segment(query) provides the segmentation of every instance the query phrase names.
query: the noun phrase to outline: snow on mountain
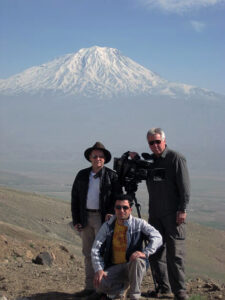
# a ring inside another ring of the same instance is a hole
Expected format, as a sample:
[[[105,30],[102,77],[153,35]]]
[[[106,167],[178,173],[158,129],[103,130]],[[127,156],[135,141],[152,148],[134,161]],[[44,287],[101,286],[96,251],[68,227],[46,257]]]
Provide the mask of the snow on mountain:
[[[119,50],[113,48],[93,46],[95,47],[81,49],[76,53],[68,54],[41,65],[30,68],[7,79],[0,79],[0,94],[7,95],[21,95],[25,93],[35,95],[43,95],[47,94],[68,96],[97,97],[101,98],[110,97],[144,95],[162,95],[174,97],[206,96],[211,97],[215,93],[185,84],[176,83],[168,81],[125,56],[123,56]]]

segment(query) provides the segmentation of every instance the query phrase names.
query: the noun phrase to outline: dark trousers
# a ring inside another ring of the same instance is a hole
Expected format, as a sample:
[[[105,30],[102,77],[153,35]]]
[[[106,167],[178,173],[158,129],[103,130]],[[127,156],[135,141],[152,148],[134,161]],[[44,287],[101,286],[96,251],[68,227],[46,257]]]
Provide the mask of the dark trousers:
[[[185,223],[177,226],[176,221],[176,214],[170,214],[170,215],[158,218],[150,216],[149,223],[157,229],[161,234],[163,238],[163,245],[154,255],[150,256],[150,262],[152,273],[157,289],[161,292],[170,292],[171,290],[175,294],[179,291],[186,291],[185,284],[184,259],[185,257]]]

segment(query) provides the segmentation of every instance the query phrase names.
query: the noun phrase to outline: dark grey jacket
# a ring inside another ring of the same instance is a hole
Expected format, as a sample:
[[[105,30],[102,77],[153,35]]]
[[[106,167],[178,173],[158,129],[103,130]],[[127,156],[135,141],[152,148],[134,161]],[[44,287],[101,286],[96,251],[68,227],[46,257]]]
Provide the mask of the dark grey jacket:
[[[156,157],[153,153],[151,156],[154,161],[153,165],[146,182],[149,194],[149,215],[153,217],[159,217],[171,214],[176,212],[185,210],[189,201],[190,195],[190,184],[188,171],[185,157],[178,153],[166,147],[166,148],[160,157]]]
[[[79,171],[74,181],[71,194],[71,207],[73,223],[75,225],[79,223],[84,227],[87,225],[87,216],[86,205],[87,195],[89,183],[89,175],[92,169],[91,167]],[[121,192],[120,185],[119,187],[118,181],[117,174],[112,170],[104,166],[98,174],[100,178],[100,187],[99,204],[102,220],[102,224],[105,220],[105,215],[109,213],[112,214],[114,213],[114,207],[115,195]]]

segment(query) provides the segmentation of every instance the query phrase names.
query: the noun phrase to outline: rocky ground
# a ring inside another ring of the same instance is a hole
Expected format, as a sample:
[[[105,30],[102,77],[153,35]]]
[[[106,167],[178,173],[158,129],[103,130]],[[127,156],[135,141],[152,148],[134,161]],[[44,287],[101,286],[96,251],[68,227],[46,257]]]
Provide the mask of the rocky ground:
[[[63,300],[76,299],[74,293],[82,289],[84,281],[84,267],[82,257],[75,254],[73,247],[68,244],[45,239],[40,239],[27,230],[21,233],[19,229],[14,227],[13,229],[15,234],[18,238],[3,234],[0,235],[0,299],[15,300],[53,300],[58,299]],[[187,282],[188,291],[190,295],[201,295],[206,297],[203,299],[225,299],[225,286],[209,280],[204,280],[200,278],[196,278]],[[42,262],[44,264],[38,264],[34,262],[38,254],[46,252],[49,254],[52,261]],[[153,288],[152,278],[149,272],[143,282],[142,292]]]
[[[26,193],[0,187],[0,300],[63,300],[76,299],[73,294],[84,287],[84,267],[81,252],[81,241],[79,236],[68,226],[71,221],[70,203],[65,202],[32,193]],[[187,287],[190,295],[201,295],[205,297],[200,299],[225,299],[225,291],[223,278],[225,263],[225,257],[224,252],[225,244],[224,231],[220,231],[210,228],[205,228],[197,224],[189,224],[187,271],[188,276],[195,279],[188,280]],[[149,289],[154,289],[150,270],[143,282],[142,291],[145,292]],[[41,264],[37,264],[37,256],[41,253],[48,253],[48,259],[43,261],[44,257],[40,257]],[[205,278],[214,278],[214,281]]]

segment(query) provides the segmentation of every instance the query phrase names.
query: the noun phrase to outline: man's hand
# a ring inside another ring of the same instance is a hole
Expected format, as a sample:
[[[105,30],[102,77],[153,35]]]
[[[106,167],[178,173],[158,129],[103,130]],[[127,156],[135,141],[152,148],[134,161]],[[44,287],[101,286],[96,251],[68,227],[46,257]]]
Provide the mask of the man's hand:
[[[138,156],[138,153],[136,152],[129,152],[129,155],[131,159],[134,159],[137,154]]]
[[[110,214],[106,214],[105,219],[105,221],[107,221],[114,215]]]
[[[129,261],[132,261],[137,259],[138,258],[146,258],[146,256],[143,252],[139,251],[135,251],[130,257]]]
[[[82,231],[82,225],[78,223],[79,224],[74,225],[74,227],[78,232]]]
[[[101,282],[102,278],[107,276],[107,273],[105,272],[106,271],[100,270],[96,272],[94,276],[94,280],[93,284],[94,282],[94,287],[97,288],[98,288]]]
[[[178,211],[177,214],[176,219],[176,223],[179,225],[185,222],[185,221],[187,214],[186,212]]]

